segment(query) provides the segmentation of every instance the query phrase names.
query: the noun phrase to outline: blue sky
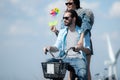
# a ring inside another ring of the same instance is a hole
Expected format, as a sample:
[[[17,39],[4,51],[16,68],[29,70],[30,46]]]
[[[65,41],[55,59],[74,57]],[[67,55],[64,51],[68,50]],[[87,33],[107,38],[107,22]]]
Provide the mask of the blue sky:
[[[49,22],[53,20],[58,20],[58,23],[61,19],[64,11],[66,7],[65,8],[64,1],[66,0],[0,0],[0,80],[43,80],[42,70],[41,67],[41,62],[45,61],[46,59],[52,57],[49,55],[44,55],[43,52],[42,48],[49,45],[53,45],[56,39],[56,36],[50,31],[50,27],[48,25]],[[91,68],[92,76],[93,76],[97,73],[98,73],[102,74],[100,75],[101,77],[104,72],[104,68],[109,67],[105,65],[104,66],[104,61],[109,59],[107,45],[107,41],[105,36],[107,33],[110,37],[111,42],[114,53],[116,53],[120,47],[120,37],[119,39],[120,31],[120,0],[81,0],[81,6],[92,10],[95,16],[95,22],[91,32],[92,32],[92,37],[94,49],[94,54],[92,57],[91,64]],[[60,14],[59,14],[55,17],[51,17],[49,13],[49,11],[56,7],[60,9]],[[117,65],[117,67],[120,67],[120,57],[119,57]],[[120,75],[120,71],[118,69],[118,75]],[[57,28],[59,28],[59,24],[58,24]]]

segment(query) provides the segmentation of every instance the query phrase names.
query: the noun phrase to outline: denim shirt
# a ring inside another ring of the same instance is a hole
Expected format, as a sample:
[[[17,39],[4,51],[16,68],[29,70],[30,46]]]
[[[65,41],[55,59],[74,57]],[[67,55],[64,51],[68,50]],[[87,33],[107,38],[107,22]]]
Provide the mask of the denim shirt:
[[[66,37],[68,30],[68,29],[66,26],[63,30],[62,28],[59,33],[56,41],[54,45],[54,46],[58,48],[60,52],[64,52],[66,49]],[[84,40],[84,45],[82,45],[86,48],[90,49],[91,51],[90,46],[90,37],[89,33],[85,35]],[[82,32],[81,28],[77,26],[76,27],[75,29],[79,35],[78,36],[78,41],[80,39],[80,35]],[[82,51],[80,51],[83,56],[84,58],[86,54]],[[60,53],[61,58],[64,54],[62,53]],[[72,45],[71,47],[73,47]],[[77,44],[76,43],[76,45],[77,45]],[[61,57],[61,55],[62,55],[62,56]]]

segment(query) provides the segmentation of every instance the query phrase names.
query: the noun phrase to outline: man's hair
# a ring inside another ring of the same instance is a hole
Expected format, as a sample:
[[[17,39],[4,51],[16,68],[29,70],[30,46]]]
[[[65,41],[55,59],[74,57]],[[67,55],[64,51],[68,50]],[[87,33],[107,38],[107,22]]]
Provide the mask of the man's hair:
[[[75,16],[76,20],[76,23],[75,24],[80,27],[81,27],[82,21],[82,20],[77,14],[75,10],[66,10],[65,13],[67,12],[71,13],[71,17],[74,18]]]
[[[79,9],[80,7],[80,0],[73,0],[74,4],[76,5],[76,9]]]

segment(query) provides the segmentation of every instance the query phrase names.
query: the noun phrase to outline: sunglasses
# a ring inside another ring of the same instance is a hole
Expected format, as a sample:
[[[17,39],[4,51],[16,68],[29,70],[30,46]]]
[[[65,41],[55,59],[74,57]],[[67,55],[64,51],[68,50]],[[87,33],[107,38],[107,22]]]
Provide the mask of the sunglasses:
[[[72,5],[74,3],[72,2],[67,2],[69,3],[65,3],[65,5]]]
[[[68,17],[63,17],[63,19],[68,20],[70,18]]]

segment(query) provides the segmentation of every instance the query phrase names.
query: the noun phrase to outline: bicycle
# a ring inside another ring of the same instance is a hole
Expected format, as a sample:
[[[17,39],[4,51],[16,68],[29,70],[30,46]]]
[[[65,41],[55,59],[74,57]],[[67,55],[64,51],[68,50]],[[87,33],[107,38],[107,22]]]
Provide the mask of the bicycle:
[[[53,61],[42,62],[41,65],[42,63],[43,74],[44,72],[44,77],[51,80],[63,80],[65,76],[66,72],[67,69],[68,71],[68,67],[69,63],[66,63],[61,60],[64,59],[69,51],[69,50],[73,49],[71,50],[75,50],[75,47],[72,47],[70,48],[65,52],[65,56],[64,57],[59,59],[55,58],[55,56],[50,52],[49,52],[52,56],[53,57]]]

